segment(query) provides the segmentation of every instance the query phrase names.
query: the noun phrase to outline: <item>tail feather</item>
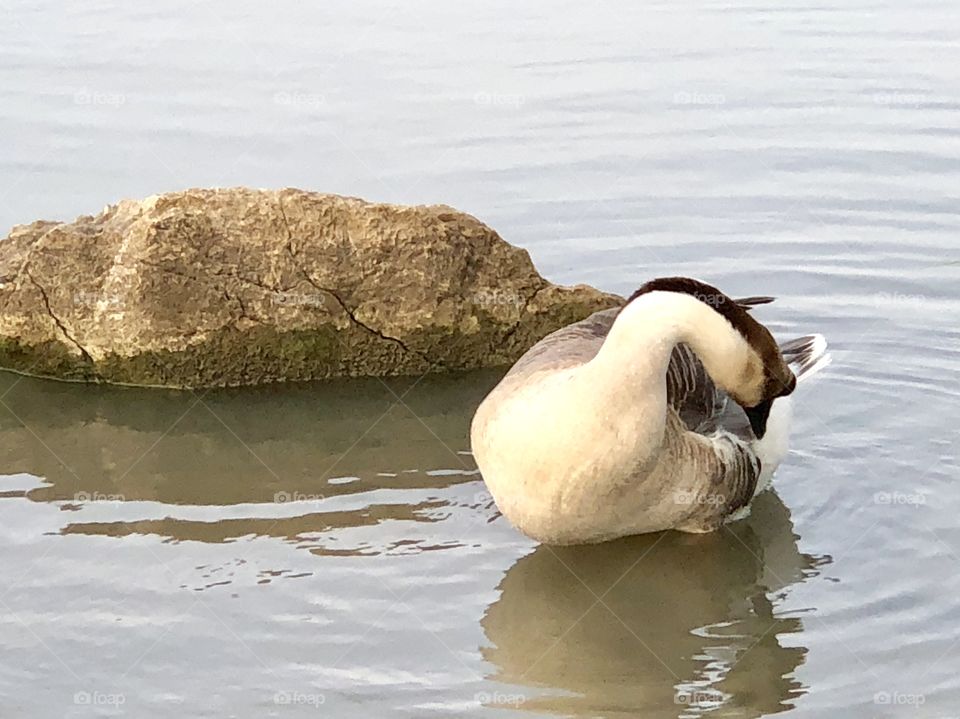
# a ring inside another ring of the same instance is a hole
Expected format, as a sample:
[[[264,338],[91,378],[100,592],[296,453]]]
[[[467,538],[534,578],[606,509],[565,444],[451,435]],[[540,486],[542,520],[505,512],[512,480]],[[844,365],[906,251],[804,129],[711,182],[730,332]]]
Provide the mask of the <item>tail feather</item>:
[[[742,308],[748,311],[756,306],[766,304],[773,302],[775,298],[771,296],[753,296],[749,297],[735,299],[734,302]]]
[[[808,378],[831,363],[832,358],[828,352],[826,339],[820,333],[801,337],[785,342],[779,346],[785,360],[793,369],[798,381]]]

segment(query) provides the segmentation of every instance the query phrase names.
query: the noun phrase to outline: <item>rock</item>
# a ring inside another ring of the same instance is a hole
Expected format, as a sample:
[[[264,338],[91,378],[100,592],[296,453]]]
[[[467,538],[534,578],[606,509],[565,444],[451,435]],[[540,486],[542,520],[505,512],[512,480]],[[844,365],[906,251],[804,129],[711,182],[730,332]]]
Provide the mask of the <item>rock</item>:
[[[509,364],[545,334],[596,311],[622,303],[622,299],[586,286],[559,287],[539,276],[526,251],[512,246],[475,218],[445,206],[396,206],[292,189],[270,191],[235,189],[198,189],[120,202],[96,216],[81,216],[71,223],[38,222],[16,227],[0,245],[0,367],[59,379],[183,387],[228,386],[349,376],[411,375]]]

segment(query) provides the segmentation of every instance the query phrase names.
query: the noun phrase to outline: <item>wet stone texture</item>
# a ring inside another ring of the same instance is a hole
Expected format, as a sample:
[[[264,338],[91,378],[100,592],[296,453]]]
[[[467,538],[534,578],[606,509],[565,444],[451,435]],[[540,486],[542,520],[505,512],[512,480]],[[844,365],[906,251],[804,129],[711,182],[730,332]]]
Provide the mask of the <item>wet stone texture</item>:
[[[0,245],[0,367],[61,379],[185,387],[226,386],[350,376],[411,375],[509,364],[545,334],[596,311],[622,303],[622,299],[587,286],[559,287],[539,276],[526,251],[510,245],[476,218],[445,206],[397,206],[293,189],[270,191],[235,188],[190,190],[117,203],[95,216],[83,216],[70,223],[41,221],[15,227]]]

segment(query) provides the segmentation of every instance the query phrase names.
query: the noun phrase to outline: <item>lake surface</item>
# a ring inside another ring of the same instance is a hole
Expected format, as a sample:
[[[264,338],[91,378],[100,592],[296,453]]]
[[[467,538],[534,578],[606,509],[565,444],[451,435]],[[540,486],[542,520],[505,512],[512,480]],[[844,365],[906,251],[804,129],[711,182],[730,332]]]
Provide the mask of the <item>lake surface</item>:
[[[67,385],[0,374],[0,695],[3,717],[496,717],[500,716],[653,717],[956,717],[960,685],[960,57],[957,6],[930,2],[755,3],[493,2],[470,8],[458,3],[38,2],[7,1],[0,58],[0,225],[77,216],[121,199],[192,186],[296,186],[393,202],[449,204],[476,215],[529,252],[546,277],[626,293],[654,275],[691,274],[735,295],[778,294],[758,315],[782,338],[820,330],[833,344],[834,365],[798,393],[794,450],[749,518],[710,536],[663,533],[591,547],[550,549],[523,539],[498,516],[470,458],[467,431],[472,412],[498,373],[192,393]]]

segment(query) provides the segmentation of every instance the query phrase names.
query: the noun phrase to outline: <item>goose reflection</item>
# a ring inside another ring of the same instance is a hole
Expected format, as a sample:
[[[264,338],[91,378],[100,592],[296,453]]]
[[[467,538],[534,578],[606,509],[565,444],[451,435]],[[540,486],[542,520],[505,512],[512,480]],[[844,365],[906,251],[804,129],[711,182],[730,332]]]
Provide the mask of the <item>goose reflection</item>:
[[[522,697],[519,708],[575,716],[687,717],[713,713],[755,717],[788,709],[805,688],[794,676],[806,653],[798,635],[804,630],[800,618],[778,615],[774,605],[785,588],[814,575],[828,558],[800,554],[786,507],[773,492],[767,492],[755,501],[751,518],[709,535],[690,535],[672,532],[628,538],[600,545],[572,547],[540,547],[511,566],[499,585],[500,597],[487,610],[481,622],[489,643],[481,653],[496,668],[489,678],[515,686],[507,696]]]

